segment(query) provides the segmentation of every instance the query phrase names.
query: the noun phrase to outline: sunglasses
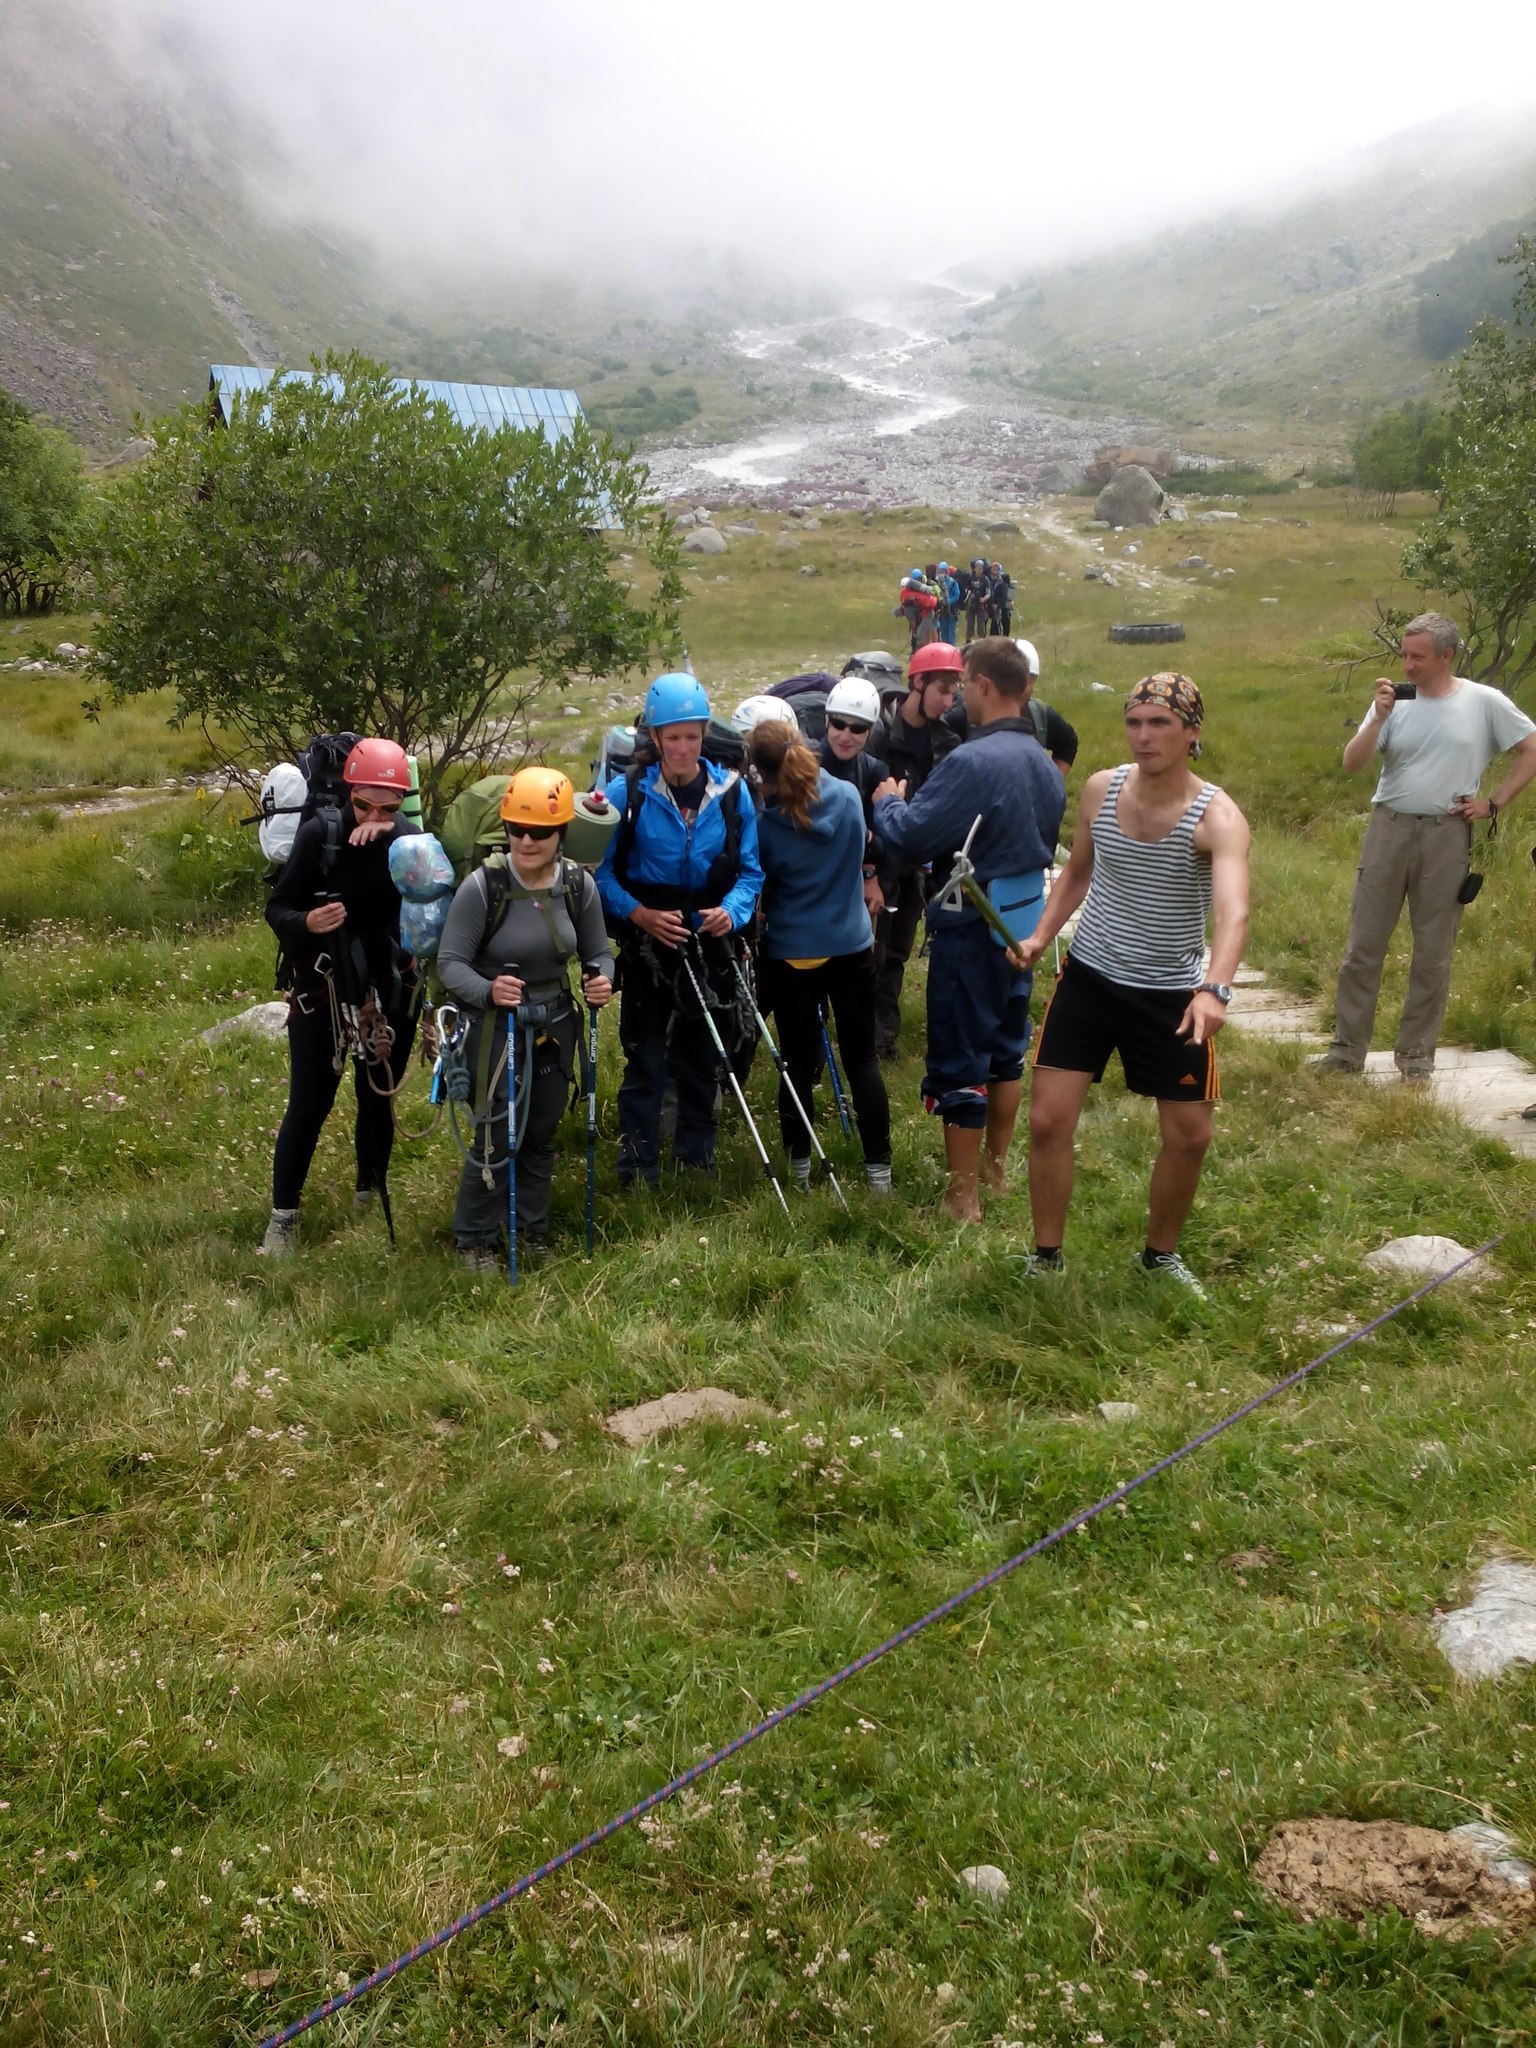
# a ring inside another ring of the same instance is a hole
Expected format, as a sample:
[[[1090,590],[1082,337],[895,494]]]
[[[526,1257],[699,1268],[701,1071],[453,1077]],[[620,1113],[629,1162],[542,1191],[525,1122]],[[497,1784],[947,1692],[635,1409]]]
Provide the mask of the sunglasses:
[[[398,815],[402,808],[402,803],[378,803],[353,795],[351,802],[354,813],[370,813],[383,817],[392,817]]]
[[[866,735],[871,729],[870,725],[862,721],[853,721],[835,716],[828,716],[826,722],[828,728],[832,730]]]
[[[553,825],[549,826],[513,822],[508,824],[507,829],[509,836],[540,842],[555,838],[559,828]]]

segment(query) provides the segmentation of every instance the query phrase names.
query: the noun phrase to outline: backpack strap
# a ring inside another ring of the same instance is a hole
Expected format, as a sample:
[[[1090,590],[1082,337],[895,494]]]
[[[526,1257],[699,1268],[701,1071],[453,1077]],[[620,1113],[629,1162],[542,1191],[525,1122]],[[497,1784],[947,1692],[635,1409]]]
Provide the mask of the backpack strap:
[[[316,814],[322,825],[322,839],[320,855],[320,872],[322,879],[329,879],[336,866],[342,841],[342,815],[338,806],[328,804],[321,807]]]
[[[1034,728],[1034,735],[1040,745],[1048,752],[1047,737],[1047,711],[1045,705],[1037,700],[1032,693],[1029,704],[1029,715]]]
[[[613,846],[612,871],[621,886],[631,895],[628,877],[629,863],[637,831],[641,779],[646,770],[644,765],[635,762],[625,772],[625,798]]]

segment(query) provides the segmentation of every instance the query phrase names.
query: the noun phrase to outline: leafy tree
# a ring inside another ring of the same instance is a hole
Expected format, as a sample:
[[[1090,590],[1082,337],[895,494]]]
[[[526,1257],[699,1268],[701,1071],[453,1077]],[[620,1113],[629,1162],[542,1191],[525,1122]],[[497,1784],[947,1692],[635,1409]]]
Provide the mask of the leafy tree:
[[[54,609],[75,561],[88,490],[81,455],[66,435],[35,420],[20,401],[0,388],[0,613],[43,615]]]
[[[1436,512],[1405,551],[1404,574],[1420,589],[1452,598],[1464,610],[1468,673],[1511,690],[1536,668],[1536,235],[1521,235],[1506,259],[1519,275],[1510,327],[1485,319],[1451,371],[1454,402]]]
[[[194,404],[156,423],[152,453],[109,492],[92,551],[106,606],[92,665],[115,700],[169,685],[177,699],[172,725],[200,724],[228,759],[233,735],[245,767],[290,755],[314,732],[350,729],[394,738],[420,755],[429,792],[452,765],[502,754],[539,691],[585,673],[620,674],[677,645],[682,590],[676,539],[659,509],[643,503],[647,470],[583,427],[556,442],[537,429],[470,430],[420,388],[397,385],[384,365],[350,354],[316,361],[317,377],[278,376],[264,393],[236,402],[228,429],[210,428],[206,407]],[[645,564],[642,595],[616,564],[614,540]]]
[[[1353,442],[1354,482],[1374,494],[1389,514],[1400,490],[1439,488],[1451,436],[1450,416],[1425,401],[1386,411],[1359,431]]]

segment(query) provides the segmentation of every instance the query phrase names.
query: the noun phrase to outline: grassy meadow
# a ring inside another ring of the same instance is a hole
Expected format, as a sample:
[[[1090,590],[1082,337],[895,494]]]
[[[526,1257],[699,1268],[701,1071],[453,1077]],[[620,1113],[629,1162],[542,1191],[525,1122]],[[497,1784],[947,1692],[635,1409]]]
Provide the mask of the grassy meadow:
[[[1460,1687],[1427,1632],[1489,1554],[1536,1551],[1532,1170],[1408,1092],[1318,1082],[1293,1048],[1226,1036],[1219,1134],[1185,1248],[1213,1298],[1197,1313],[1135,1274],[1154,1119],[1112,1076],[1086,1111],[1065,1281],[1030,1292],[1008,1255],[1028,1243],[1022,1163],[976,1233],[941,1221],[938,1134],[918,1112],[920,972],[894,1089],[897,1199],[871,1203],[846,1145],[851,1214],[816,1192],[784,1222],[728,1114],[719,1187],[620,1200],[611,1174],[617,1032],[605,1025],[597,1259],[580,1257],[584,1133],[573,1119],[555,1181],[559,1255],[513,1292],[460,1270],[447,1231],[458,1158],[442,1130],[396,1150],[397,1248],[350,1216],[350,1132],[333,1116],[308,1184],[300,1260],[272,1269],[256,1257],[286,1076],[281,1046],[197,1034],[270,990],[272,952],[242,800],[179,795],[121,814],[13,799],[0,810],[0,1275],[6,1312],[0,1720],[0,2048],[252,2042],[422,1937],[1165,1451],[1396,1298],[1360,1259],[1392,1234],[1512,1235],[1479,1280],[1444,1289],[1202,1454],[514,1908],[316,2034],[337,2043],[469,2044],[1136,2044],[1427,2048],[1536,2041],[1536,1950],[1484,1934],[1438,1943],[1398,1919],[1305,1926],[1268,1903],[1247,1872],[1277,1821],[1319,1813],[1447,1826],[1485,1816],[1535,1847],[1536,1670]],[[1402,528],[1359,523],[1320,491],[1229,526],[1098,537],[1153,589],[1087,583],[1071,508],[990,545],[1020,576],[1016,625],[1041,647],[1045,692],[1084,736],[1074,781],[1118,755],[1118,691],[1166,653],[1200,680],[1210,712],[1206,764],[1256,823],[1253,964],[1327,1000],[1369,788],[1336,766],[1378,664],[1341,679],[1391,581]],[[897,638],[889,592],[910,561],[972,552],[974,527],[951,515],[882,514],[870,529],[839,515],[784,550],[767,534],[701,565],[686,623],[694,663],[721,696]],[[78,680],[0,673],[7,790],[157,781],[201,764],[139,704],[71,732]],[[1532,1054],[1530,808],[1508,818],[1464,926],[1448,1037]],[[598,1426],[619,1405],[707,1383],[761,1402],[755,1428],[702,1428],[632,1452]],[[553,758],[583,769],[613,708],[594,684],[540,724]],[[1109,622],[1181,617],[1178,649],[1109,646]],[[1009,1899],[980,1903],[956,1881],[975,1862],[1005,1869]],[[1105,1424],[1099,1401],[1136,1401],[1136,1421]],[[1174,569],[1194,551],[1235,576]],[[418,1077],[401,1124],[428,1121]]]

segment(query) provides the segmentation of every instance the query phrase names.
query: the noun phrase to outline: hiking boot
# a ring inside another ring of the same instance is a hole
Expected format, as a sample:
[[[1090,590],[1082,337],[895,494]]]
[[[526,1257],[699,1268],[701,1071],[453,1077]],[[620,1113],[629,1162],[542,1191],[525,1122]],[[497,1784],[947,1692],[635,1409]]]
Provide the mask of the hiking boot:
[[[355,1189],[352,1204],[352,1216],[354,1221],[359,1221],[371,1214],[377,1199],[377,1190],[371,1187]]]
[[[1194,1301],[1204,1303],[1209,1299],[1206,1290],[1176,1251],[1157,1255],[1150,1264],[1144,1256],[1137,1255],[1136,1263],[1139,1269],[1149,1276],[1181,1288]]]
[[[1063,1275],[1065,1271],[1064,1257],[1060,1251],[1049,1253],[1032,1251],[1018,1256],[1022,1266],[1021,1278],[1028,1280],[1043,1277],[1055,1277]]]
[[[258,1255],[273,1258],[285,1258],[293,1256],[296,1250],[298,1210],[273,1208],[263,1239],[258,1249]]]
[[[877,1197],[889,1197],[893,1190],[892,1169],[889,1163],[866,1163],[865,1170],[866,1183],[870,1192]]]
[[[460,1247],[460,1255],[465,1268],[471,1274],[477,1276],[493,1274],[500,1270],[501,1260],[499,1249],[492,1245],[469,1245]]]
[[[1432,1082],[1435,1069],[1433,1057],[1398,1060],[1397,1065],[1400,1078],[1404,1083],[1417,1083],[1422,1084]]]
[[[1308,1071],[1319,1074],[1356,1075],[1362,1073],[1362,1066],[1358,1065],[1345,1053],[1335,1050],[1331,1050],[1326,1053],[1309,1058],[1306,1065]]]
[[[798,1157],[790,1155],[788,1159],[788,1177],[795,1190],[801,1193],[808,1193],[810,1184],[810,1157]]]

